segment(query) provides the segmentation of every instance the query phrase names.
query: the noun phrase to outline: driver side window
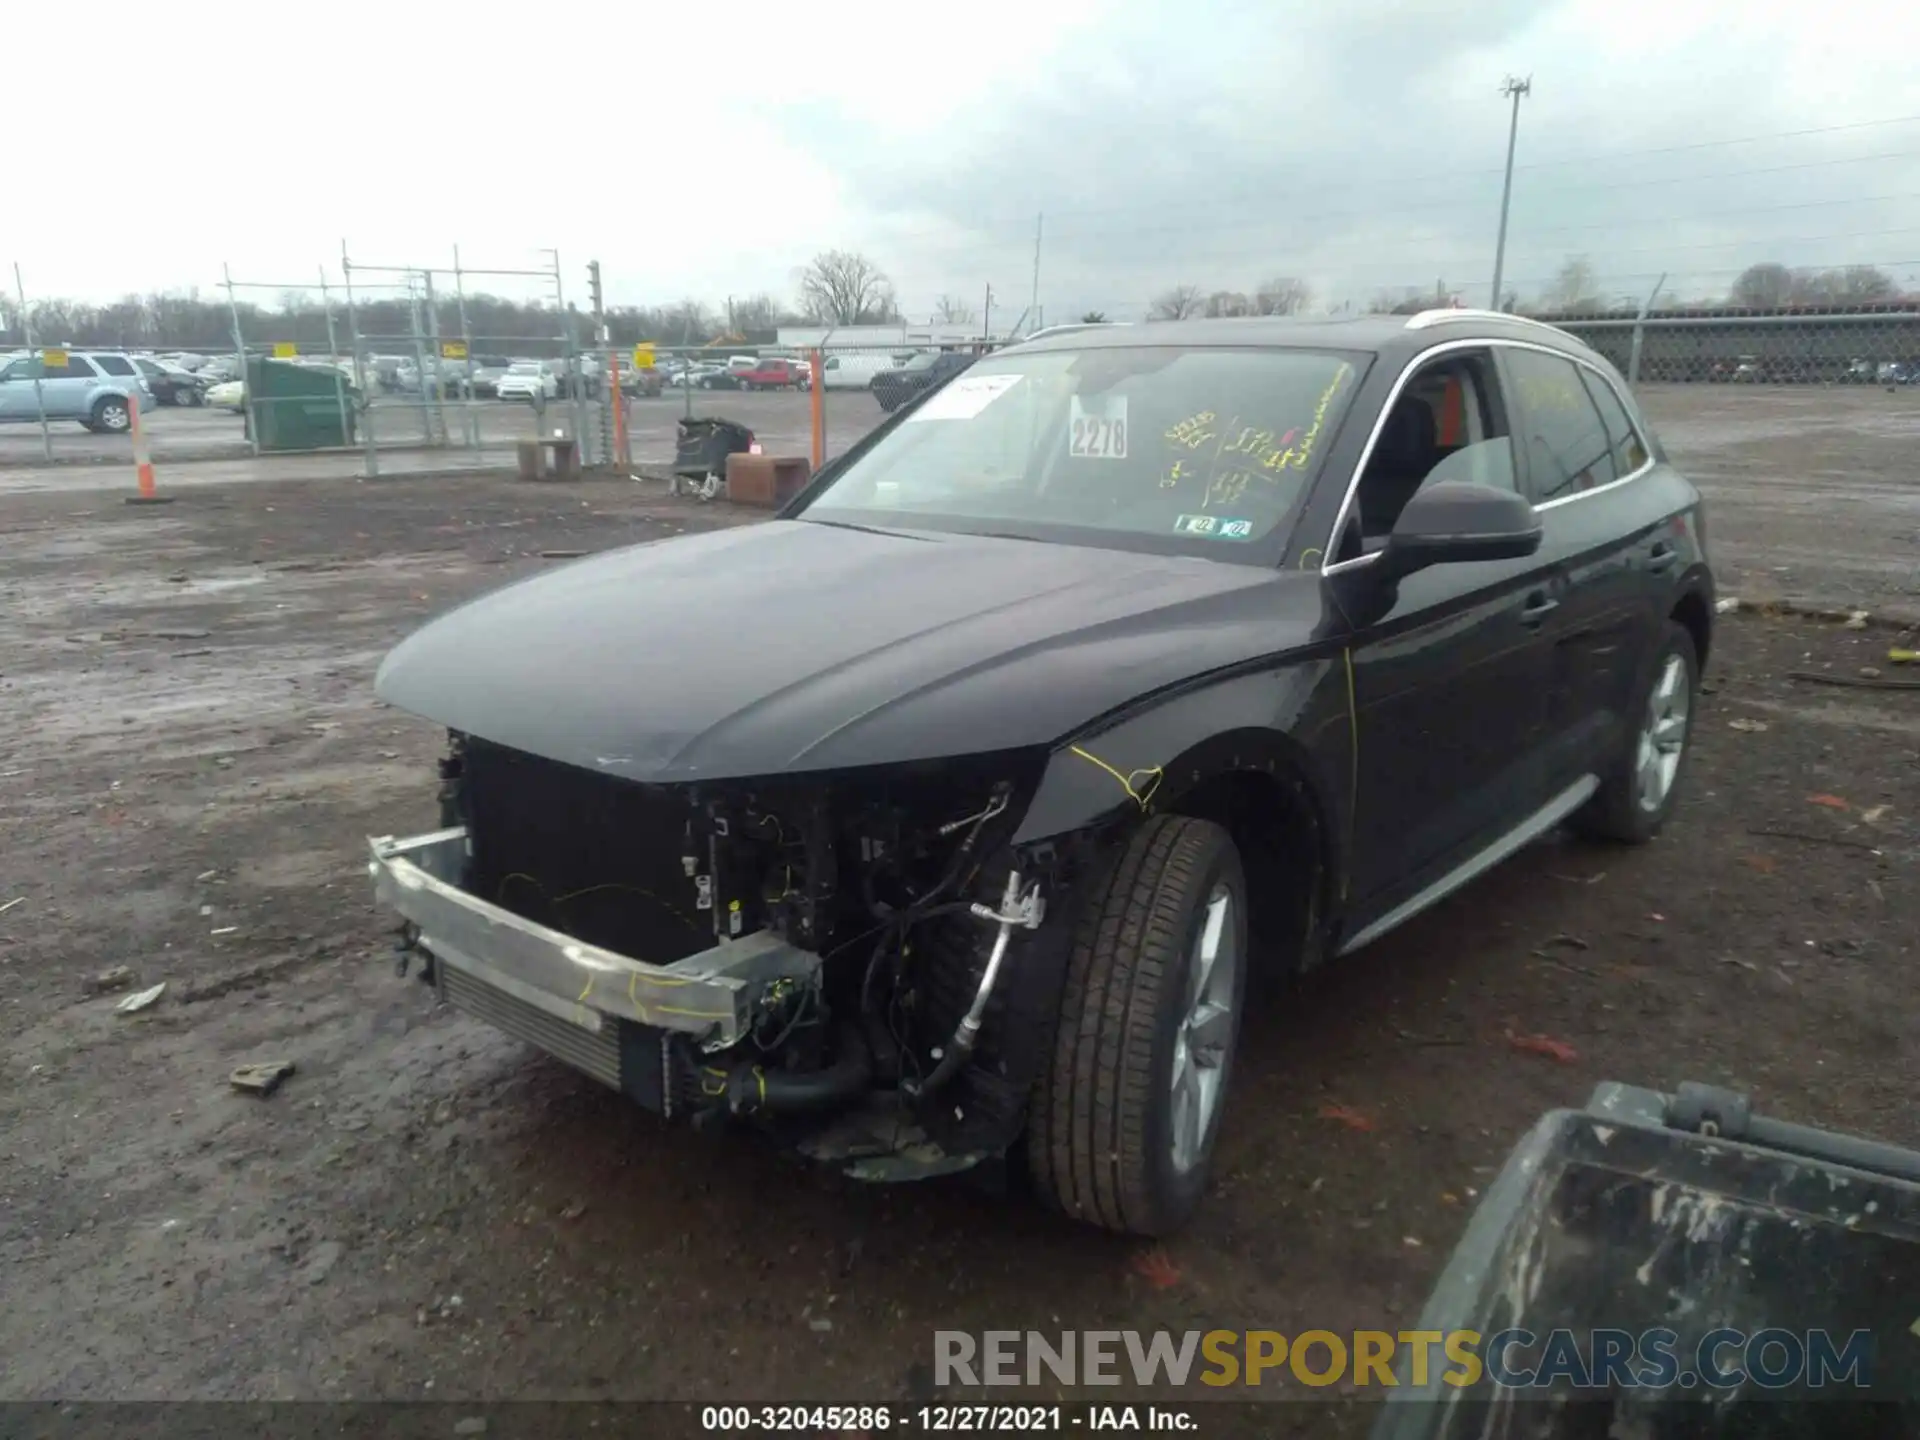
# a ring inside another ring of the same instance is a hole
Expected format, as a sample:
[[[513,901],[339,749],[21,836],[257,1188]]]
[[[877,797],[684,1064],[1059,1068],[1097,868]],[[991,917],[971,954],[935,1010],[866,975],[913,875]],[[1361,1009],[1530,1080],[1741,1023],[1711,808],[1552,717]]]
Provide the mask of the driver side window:
[[[1359,482],[1354,504],[1335,549],[1336,559],[1348,560],[1379,551],[1407,502],[1426,485],[1448,481],[1465,481],[1516,491],[1520,489],[1507,410],[1490,352],[1473,351],[1448,355],[1421,367],[1399,394],[1378,435]]]

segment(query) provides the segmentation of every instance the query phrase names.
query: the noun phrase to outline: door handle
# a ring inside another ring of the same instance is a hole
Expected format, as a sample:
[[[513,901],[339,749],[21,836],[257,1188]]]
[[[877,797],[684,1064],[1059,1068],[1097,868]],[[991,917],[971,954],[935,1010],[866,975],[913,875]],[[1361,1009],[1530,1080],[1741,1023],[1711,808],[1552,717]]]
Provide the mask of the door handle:
[[[1669,569],[1677,562],[1679,555],[1674,546],[1664,540],[1654,544],[1648,555],[1647,568],[1654,573],[1661,573]]]
[[[1545,592],[1535,592],[1527,598],[1520,612],[1520,619],[1523,624],[1530,626],[1538,626],[1548,615],[1559,607],[1559,601],[1549,597]]]

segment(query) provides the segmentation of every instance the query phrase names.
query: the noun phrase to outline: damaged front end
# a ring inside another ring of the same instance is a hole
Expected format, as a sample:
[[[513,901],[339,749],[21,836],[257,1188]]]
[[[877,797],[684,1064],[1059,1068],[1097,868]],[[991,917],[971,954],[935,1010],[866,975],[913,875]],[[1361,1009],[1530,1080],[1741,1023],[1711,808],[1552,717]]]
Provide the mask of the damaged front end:
[[[547,1052],[664,1116],[696,1123],[751,1119],[813,1156],[868,1179],[906,1179],[964,1169],[1002,1151],[1021,1131],[1028,1092],[1051,1037],[1065,965],[1064,901],[1082,857],[1053,844],[1015,848],[1009,843],[1047,757],[1035,751],[713,784],[640,784],[456,734],[442,769],[442,829],[408,839],[373,839],[370,868],[379,900],[403,917],[402,950],[419,953],[442,999]]]

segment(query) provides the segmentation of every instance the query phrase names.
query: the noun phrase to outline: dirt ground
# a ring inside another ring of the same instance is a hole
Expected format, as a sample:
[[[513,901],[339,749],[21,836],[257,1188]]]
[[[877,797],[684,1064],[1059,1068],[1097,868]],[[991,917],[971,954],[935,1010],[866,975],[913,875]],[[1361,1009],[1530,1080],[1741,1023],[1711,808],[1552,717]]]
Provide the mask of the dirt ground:
[[[1639,852],[1557,842],[1537,846],[1351,962],[1314,975],[1251,1017],[1211,1195],[1193,1228],[1155,1253],[956,1184],[865,1190],[735,1138],[677,1131],[400,980],[363,870],[364,837],[429,828],[439,733],[375,702],[369,677],[386,648],[425,617],[476,591],[583,551],[747,517],[621,483],[532,487],[472,479],[209,486],[153,511],[101,491],[0,496],[0,908],[0,1398],[868,1400],[926,1395],[935,1329],[1388,1328],[1412,1320],[1486,1181],[1530,1122],[1608,1078],[1669,1087],[1687,1078],[1751,1089],[1767,1112],[1912,1145],[1920,859],[1920,694],[1806,685],[1787,672],[1882,667],[1898,632],[1744,613],[1723,618],[1683,800],[1666,837]],[[88,980],[116,965],[167,991],[145,1014],[122,1018]],[[284,1057],[299,1068],[271,1099],[231,1091],[233,1066]],[[1315,1406],[1314,1433],[1360,1433],[1365,1415]],[[1572,1049],[1564,1060],[1515,1048],[1509,1036],[1548,1036]]]

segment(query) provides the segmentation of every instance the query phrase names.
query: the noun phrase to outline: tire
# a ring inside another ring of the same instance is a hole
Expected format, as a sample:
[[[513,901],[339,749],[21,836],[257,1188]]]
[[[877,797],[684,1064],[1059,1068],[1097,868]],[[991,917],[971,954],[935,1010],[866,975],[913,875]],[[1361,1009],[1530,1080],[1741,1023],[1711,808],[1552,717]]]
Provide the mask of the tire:
[[[131,427],[131,417],[127,401],[116,396],[106,396],[95,402],[90,415],[90,427],[98,433],[117,434],[127,433]]]
[[[193,408],[201,407],[204,403],[204,394],[197,388],[190,388],[182,392],[177,392],[181,402],[188,407]]]
[[[1230,1076],[1247,975],[1246,887],[1240,860],[1228,832],[1212,822],[1167,814],[1145,821],[1110,867],[1093,875],[1072,946],[1052,1052],[1034,1089],[1027,1138],[1028,1163],[1038,1191],[1067,1216],[1120,1233],[1159,1237],[1182,1227],[1200,1203]],[[1188,998],[1210,929],[1217,946],[1210,971],[1204,1045],[1196,1048]],[[1175,1067],[1192,1078],[1195,1097],[1212,1094],[1177,1155]],[[1211,1062],[1195,1063],[1202,1050]]]
[[[1682,624],[1669,620],[1636,689],[1629,732],[1609,773],[1602,777],[1600,789],[1572,819],[1572,828],[1585,836],[1629,844],[1644,844],[1657,835],[1671,813],[1685,773],[1698,697],[1699,663],[1692,635]],[[1671,766],[1658,771],[1664,777],[1657,801],[1650,804],[1642,785],[1643,766],[1652,763],[1642,750],[1643,742],[1661,751],[1665,745],[1652,739],[1655,731],[1664,725],[1667,742],[1677,741],[1677,748],[1670,750]]]

